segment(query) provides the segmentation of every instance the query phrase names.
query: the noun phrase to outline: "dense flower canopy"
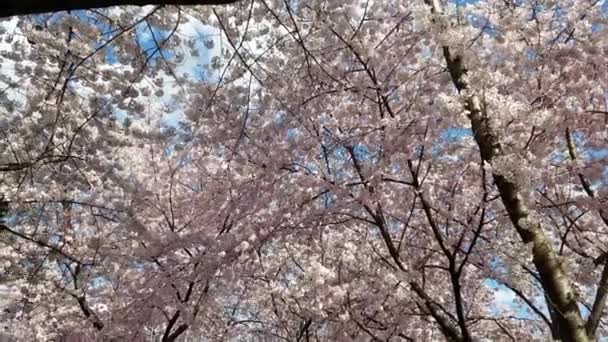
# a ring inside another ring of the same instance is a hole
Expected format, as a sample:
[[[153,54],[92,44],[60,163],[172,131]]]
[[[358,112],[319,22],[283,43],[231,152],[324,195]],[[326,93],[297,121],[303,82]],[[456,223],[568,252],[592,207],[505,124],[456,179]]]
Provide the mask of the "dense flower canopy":
[[[127,6],[8,18],[0,23],[0,306],[6,334],[22,341],[45,340],[68,336],[119,340],[288,341],[417,341],[538,340],[589,341],[608,336],[605,306],[608,294],[608,10],[602,1],[512,1],[370,0],[332,1],[244,0],[227,6]]]

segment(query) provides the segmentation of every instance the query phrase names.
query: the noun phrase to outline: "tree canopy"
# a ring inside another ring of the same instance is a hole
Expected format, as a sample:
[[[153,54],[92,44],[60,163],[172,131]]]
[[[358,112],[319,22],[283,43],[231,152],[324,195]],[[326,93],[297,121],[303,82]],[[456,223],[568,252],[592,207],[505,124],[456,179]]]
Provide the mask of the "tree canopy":
[[[31,0],[0,5],[0,15],[37,14],[6,18],[0,25],[0,297],[5,334],[24,341],[72,337],[143,341],[207,340],[212,341],[498,341],[535,340],[592,341],[608,337],[606,303],[608,296],[608,10],[602,1],[513,1],[369,0],[330,1],[246,0],[220,6],[185,6],[233,1],[91,1],[63,1],[28,10]]]

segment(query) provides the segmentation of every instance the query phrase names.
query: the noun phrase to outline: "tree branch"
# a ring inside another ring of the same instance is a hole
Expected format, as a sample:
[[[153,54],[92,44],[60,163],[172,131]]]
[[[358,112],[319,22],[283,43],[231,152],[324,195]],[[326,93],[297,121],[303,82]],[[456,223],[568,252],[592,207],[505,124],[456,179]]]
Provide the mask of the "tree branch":
[[[584,328],[584,323],[577,304],[577,297],[573,288],[539,222],[534,222],[531,218],[530,210],[521,193],[521,185],[515,180],[494,172],[493,177],[503,203],[513,225],[524,243],[532,245],[533,262],[539,274],[542,285],[549,299],[558,312],[556,325],[559,326],[559,334],[563,341],[575,341],[588,342],[589,338]],[[480,99],[465,78],[468,71],[462,55],[453,53],[449,46],[442,46],[443,54],[450,75],[454,85],[461,94],[465,94],[466,101],[465,105],[474,135],[475,140],[479,148],[482,160],[491,164],[495,160],[505,155],[502,144],[496,131],[491,127],[489,115]],[[425,0],[435,15],[443,15],[440,2],[436,0]]]
[[[78,297],[75,296],[81,310],[87,319],[92,319],[93,326],[99,331],[103,329],[104,325],[100,320],[91,310],[88,304],[84,295]]]
[[[424,291],[416,282],[413,281],[409,283],[411,288],[424,302],[424,304],[430,314],[435,320],[439,326],[442,332],[448,341],[455,342],[459,342],[463,341],[463,339],[459,332],[439,311],[437,305]]]
[[[608,263],[605,263],[594,301],[589,318],[588,319],[585,326],[587,333],[590,337],[594,336],[600,321],[603,310],[605,308],[608,298]]]
[[[604,309],[608,300],[608,263],[606,259],[608,253],[604,252],[595,261],[596,266],[600,264],[604,264],[604,266],[592,308],[589,316],[585,324],[585,328],[588,336],[592,338],[594,337]],[[577,155],[576,146],[573,139],[571,130],[567,127],[566,132],[566,137],[569,155],[572,161],[576,161]],[[583,174],[579,172],[578,177],[588,197],[595,198],[595,194],[588,179]],[[599,209],[598,214],[607,228],[608,226],[608,217],[603,209]]]

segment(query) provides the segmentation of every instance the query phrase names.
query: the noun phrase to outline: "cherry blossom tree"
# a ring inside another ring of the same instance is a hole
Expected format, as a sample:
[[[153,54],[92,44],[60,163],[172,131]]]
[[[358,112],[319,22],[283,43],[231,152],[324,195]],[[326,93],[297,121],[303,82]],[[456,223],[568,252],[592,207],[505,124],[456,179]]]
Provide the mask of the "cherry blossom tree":
[[[258,0],[217,7],[154,6],[96,9],[8,19],[2,23],[2,131],[0,157],[2,299],[8,334],[23,340],[48,340],[62,336],[138,340],[393,341],[555,340],[590,341],[608,336],[605,305],[608,296],[607,119],[607,10],[600,1],[384,1],[362,0],[343,2]]]

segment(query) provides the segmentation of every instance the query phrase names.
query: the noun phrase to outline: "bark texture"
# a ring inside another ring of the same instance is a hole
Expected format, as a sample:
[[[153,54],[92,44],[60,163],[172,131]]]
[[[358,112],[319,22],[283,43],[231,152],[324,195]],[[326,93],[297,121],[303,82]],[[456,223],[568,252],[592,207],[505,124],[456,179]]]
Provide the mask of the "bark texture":
[[[511,222],[525,244],[532,244],[532,252],[533,262],[538,273],[544,290],[551,305],[555,308],[556,312],[554,325],[558,328],[557,333],[562,341],[568,341],[585,342],[590,341],[585,329],[585,323],[580,313],[577,303],[577,296],[557,256],[544,232],[542,225],[531,218],[530,210],[522,195],[522,187],[516,179],[510,179],[494,171],[493,178]],[[490,164],[505,154],[501,144],[499,135],[490,124],[489,115],[480,99],[465,78],[467,73],[466,62],[461,55],[453,53],[449,46],[443,46],[443,53],[452,81],[459,92],[467,96],[465,104],[475,140],[480,150],[481,159]],[[436,15],[442,15],[442,11],[439,1],[427,1]]]

